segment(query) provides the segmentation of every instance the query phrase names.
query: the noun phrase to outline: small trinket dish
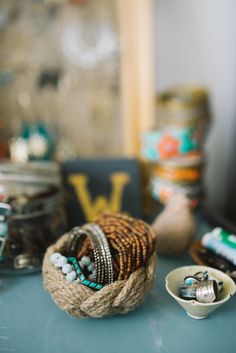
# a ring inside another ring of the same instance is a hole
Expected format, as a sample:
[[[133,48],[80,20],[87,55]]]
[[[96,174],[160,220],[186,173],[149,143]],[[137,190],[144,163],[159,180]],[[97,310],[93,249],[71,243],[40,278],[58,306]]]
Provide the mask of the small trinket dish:
[[[207,317],[210,313],[218,308],[223,304],[230,299],[231,296],[235,294],[236,290],[236,286],[233,280],[227,275],[221,271],[209,267],[203,266],[194,265],[192,266],[186,266],[178,268],[170,272],[166,277],[166,288],[168,292],[178,303],[186,312],[191,318],[196,319],[203,319]],[[210,276],[220,282],[224,283],[223,289],[220,292],[219,296],[219,300],[215,301],[211,303],[201,303],[195,300],[190,300],[182,299],[179,294],[179,291],[185,277],[191,276],[200,271],[204,272],[208,270],[209,276]]]

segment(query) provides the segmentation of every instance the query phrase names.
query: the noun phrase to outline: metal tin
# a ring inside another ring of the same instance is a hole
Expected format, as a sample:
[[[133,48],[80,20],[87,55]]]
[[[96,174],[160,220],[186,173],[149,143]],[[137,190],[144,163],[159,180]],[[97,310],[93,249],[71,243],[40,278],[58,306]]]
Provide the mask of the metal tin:
[[[196,123],[197,120],[202,119],[209,121],[210,114],[209,103],[208,95],[207,90],[202,87],[194,85],[187,84],[183,84],[164,92],[157,99],[157,104],[158,124],[162,125],[177,124],[191,126]]]

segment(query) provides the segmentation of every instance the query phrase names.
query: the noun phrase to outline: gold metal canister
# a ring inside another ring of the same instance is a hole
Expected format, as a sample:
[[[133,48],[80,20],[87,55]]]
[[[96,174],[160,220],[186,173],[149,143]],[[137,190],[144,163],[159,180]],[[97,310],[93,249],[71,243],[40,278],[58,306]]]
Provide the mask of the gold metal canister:
[[[186,127],[194,125],[200,121],[208,123],[210,119],[210,113],[208,93],[206,89],[200,86],[193,85],[187,84],[182,84],[162,93],[162,94],[157,97],[157,125],[160,126],[174,125]]]

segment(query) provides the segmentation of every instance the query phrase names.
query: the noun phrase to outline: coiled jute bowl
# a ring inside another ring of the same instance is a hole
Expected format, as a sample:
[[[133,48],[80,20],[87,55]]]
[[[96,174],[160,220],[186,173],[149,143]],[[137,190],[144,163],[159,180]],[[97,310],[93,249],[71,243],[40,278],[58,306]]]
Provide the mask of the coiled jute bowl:
[[[50,261],[50,257],[53,253],[58,252],[63,253],[68,241],[69,233],[64,235],[53,245],[48,248],[43,261],[43,272],[44,286],[60,309],[64,310],[72,316],[81,318],[92,317],[97,318],[111,316],[117,314],[124,314],[133,310],[143,302],[145,295],[151,287],[153,282],[156,259],[155,250],[155,235],[149,226],[142,221],[124,215],[112,213],[104,213],[94,221],[102,228],[110,246],[111,250],[115,275],[114,282],[104,286],[100,291],[95,291],[81,284],[68,282],[60,269],[54,266]],[[117,249],[113,248],[114,242],[117,241],[116,234],[129,241],[125,242],[127,257],[132,259],[132,263],[129,267],[127,262],[122,266]],[[85,241],[82,251],[87,255],[91,250]],[[140,244],[135,252],[134,240]],[[130,273],[122,271],[123,268],[130,268]],[[124,233],[119,231],[123,229]]]

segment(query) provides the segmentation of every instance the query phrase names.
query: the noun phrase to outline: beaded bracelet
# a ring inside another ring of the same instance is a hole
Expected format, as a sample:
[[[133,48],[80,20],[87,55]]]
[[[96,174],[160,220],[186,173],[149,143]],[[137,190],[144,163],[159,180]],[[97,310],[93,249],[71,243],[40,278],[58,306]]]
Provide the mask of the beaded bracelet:
[[[102,228],[113,251],[113,266],[115,278],[119,280],[127,279],[130,275],[132,273],[145,263],[152,254],[154,250],[155,240],[155,235],[149,227],[142,220],[138,220],[123,214],[117,214],[109,212],[104,213],[96,219],[96,223]]]
[[[72,264],[75,270],[75,271],[78,275],[78,277],[82,284],[90,288],[97,290],[99,290],[103,288],[103,285],[99,283],[94,282],[86,278],[82,271],[82,270],[76,258],[74,257],[69,257],[67,258],[68,262]]]
[[[53,253],[50,258],[51,263],[55,266],[62,269],[62,272],[66,275],[66,279],[70,282],[74,282],[85,285],[86,286],[90,288],[95,290],[99,290],[103,288],[103,285],[95,282],[86,277],[79,263],[75,257],[67,257],[67,258],[59,253]]]

